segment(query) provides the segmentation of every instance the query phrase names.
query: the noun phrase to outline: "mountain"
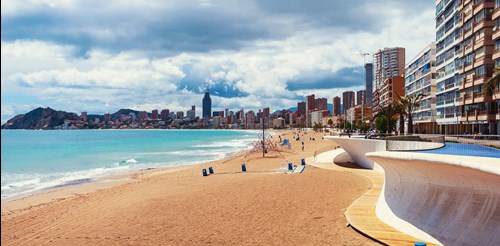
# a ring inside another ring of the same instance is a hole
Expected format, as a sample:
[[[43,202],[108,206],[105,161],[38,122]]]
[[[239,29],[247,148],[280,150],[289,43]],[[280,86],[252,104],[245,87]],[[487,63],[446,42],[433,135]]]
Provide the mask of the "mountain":
[[[130,109],[121,109],[116,112],[112,114],[111,115],[112,119],[113,118],[117,115],[122,115],[120,114],[126,115],[130,115],[128,114],[132,113],[136,115],[138,115],[139,111],[134,110]]]
[[[297,110],[297,106],[293,106],[295,107],[291,107],[286,110],[289,110],[293,112],[296,112]],[[332,107],[332,104],[328,104],[327,107],[330,112],[331,115],[333,111]],[[276,110],[276,111],[271,114],[277,114],[281,112],[283,110]],[[340,111],[343,112],[343,106],[341,103],[340,107]]]
[[[44,108],[39,107],[25,114],[20,114],[7,121],[4,125],[1,126],[2,129],[51,129],[56,126],[64,125],[64,120],[78,120],[81,118],[76,114],[63,111],[57,111],[48,107]]]

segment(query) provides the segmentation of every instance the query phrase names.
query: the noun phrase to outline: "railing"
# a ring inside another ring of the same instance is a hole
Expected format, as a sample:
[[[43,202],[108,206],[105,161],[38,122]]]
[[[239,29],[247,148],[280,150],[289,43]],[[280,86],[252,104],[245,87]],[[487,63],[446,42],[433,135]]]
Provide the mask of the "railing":
[[[490,135],[472,134],[469,134],[465,135],[449,135],[445,137],[446,142],[464,143],[468,144],[481,145],[489,147],[492,147],[500,150],[500,135]],[[462,151],[467,152],[467,148]],[[463,153],[466,154],[468,153]]]

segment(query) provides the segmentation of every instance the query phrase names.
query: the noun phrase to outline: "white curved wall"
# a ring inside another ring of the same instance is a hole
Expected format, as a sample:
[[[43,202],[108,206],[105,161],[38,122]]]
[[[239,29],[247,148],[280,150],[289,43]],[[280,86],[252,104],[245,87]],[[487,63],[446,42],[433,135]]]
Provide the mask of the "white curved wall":
[[[390,218],[393,226],[405,232],[406,222],[425,232],[445,245],[500,245],[500,159],[492,158],[456,156],[401,152],[378,152],[367,154],[367,157],[379,164],[385,170],[385,185],[383,194],[388,210],[403,221],[398,225],[393,225],[397,222]],[[383,212],[376,211],[378,216],[384,216]],[[380,218],[385,221],[388,219]]]
[[[386,143],[385,140],[379,140],[359,138],[338,137],[332,136],[326,136],[325,139],[330,139],[343,148],[352,158],[359,166],[369,169],[382,170],[381,168],[376,165],[374,161],[366,157],[365,154],[369,152],[385,151],[386,147]]]

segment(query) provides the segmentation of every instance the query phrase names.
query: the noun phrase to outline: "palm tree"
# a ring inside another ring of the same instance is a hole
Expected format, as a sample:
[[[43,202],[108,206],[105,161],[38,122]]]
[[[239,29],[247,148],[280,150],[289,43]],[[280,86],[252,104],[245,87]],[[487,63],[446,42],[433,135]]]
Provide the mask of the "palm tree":
[[[377,117],[385,117],[387,121],[387,133],[391,133],[392,132],[391,125],[391,120],[395,113],[396,113],[395,108],[393,104],[390,104],[384,107],[379,107],[379,112],[374,116]]]
[[[413,133],[413,117],[412,115],[416,109],[420,106],[420,103],[421,99],[426,95],[422,94],[418,94],[418,95],[414,97],[410,95],[406,95],[405,97],[401,97],[400,99],[396,101],[396,104],[400,105],[401,108],[403,113],[408,119],[408,133],[411,134]]]
[[[405,98],[403,98],[399,97],[394,103],[395,113],[399,114],[400,118],[399,117],[399,122],[400,134],[403,134],[404,132],[404,122],[405,108],[406,102]]]
[[[493,92],[500,83],[500,66],[498,66],[494,68],[494,72],[492,77],[488,80],[485,86],[485,92],[489,95],[493,94]]]

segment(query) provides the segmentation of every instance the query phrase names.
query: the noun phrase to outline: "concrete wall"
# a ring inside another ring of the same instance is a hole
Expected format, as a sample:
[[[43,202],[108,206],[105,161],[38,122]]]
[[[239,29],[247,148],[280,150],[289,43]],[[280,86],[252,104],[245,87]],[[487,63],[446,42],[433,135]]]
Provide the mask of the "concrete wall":
[[[386,147],[386,142],[383,140],[379,140],[359,138],[338,137],[332,136],[326,136],[325,139],[329,139],[333,140],[336,144],[340,145],[352,158],[359,166],[369,169],[382,170],[379,166],[376,165],[374,161],[366,157],[365,154],[369,152],[385,151]]]
[[[500,159],[479,157],[453,156],[431,154],[400,152],[377,152],[367,154],[367,157],[379,164],[385,170],[385,182],[383,195],[381,199],[386,203],[386,208],[377,206],[377,215],[385,222],[411,235],[416,233],[411,227],[413,226],[428,234],[439,242],[445,245],[500,245]],[[390,218],[395,215],[399,220]]]

